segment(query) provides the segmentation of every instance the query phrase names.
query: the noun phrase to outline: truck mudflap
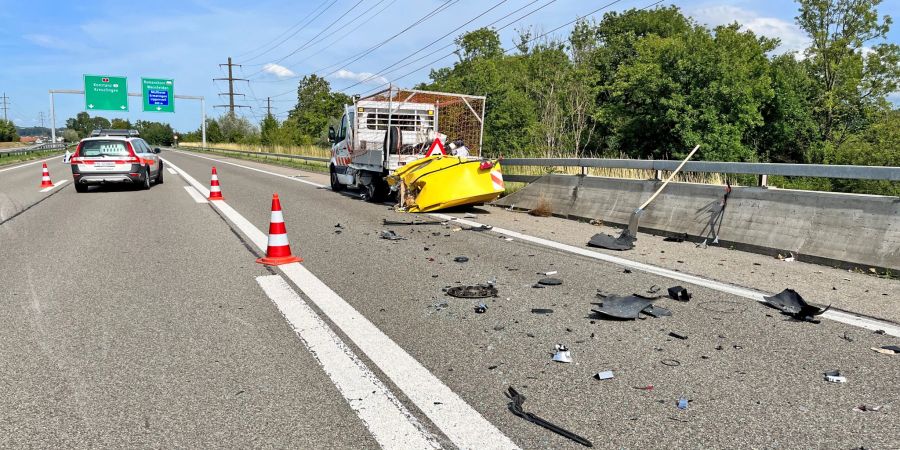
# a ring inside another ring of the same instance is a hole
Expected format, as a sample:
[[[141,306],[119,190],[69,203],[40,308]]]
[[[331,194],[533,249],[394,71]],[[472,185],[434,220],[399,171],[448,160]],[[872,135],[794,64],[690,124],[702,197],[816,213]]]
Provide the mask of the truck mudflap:
[[[490,202],[499,197],[505,189],[499,160],[470,159],[465,157],[436,155],[417,160],[397,169],[386,179],[392,190],[399,190],[399,209],[411,212],[430,212],[452,207]]]

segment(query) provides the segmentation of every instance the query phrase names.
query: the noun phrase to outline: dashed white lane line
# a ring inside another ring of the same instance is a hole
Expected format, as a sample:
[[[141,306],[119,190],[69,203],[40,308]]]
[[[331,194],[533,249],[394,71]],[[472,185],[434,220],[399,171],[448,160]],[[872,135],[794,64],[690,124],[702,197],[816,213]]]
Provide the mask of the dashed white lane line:
[[[33,165],[48,161],[52,159],[58,158],[60,156],[54,156],[52,157],[40,160],[33,161],[28,163],[6,168],[0,169],[0,172],[4,172],[14,170]]]
[[[57,182],[52,186],[45,188],[41,189],[40,192],[48,192],[55,189],[60,187],[70,180],[64,179]]]
[[[208,203],[208,200],[201,195],[194,187],[190,186],[183,186],[186,191],[193,199],[197,203]],[[173,171],[176,175],[178,173]]]
[[[456,446],[466,449],[504,449],[519,448],[512,441],[391,339],[323,282],[299,263],[278,266],[329,319],[363,351],[366,355]],[[224,201],[209,202],[216,208],[253,243],[261,250],[266,250],[267,236]],[[180,168],[165,159],[166,164],[175,169],[190,184],[207,197],[209,190]]]
[[[177,173],[174,169],[170,168],[167,167],[167,171],[171,174],[173,175],[177,175]]]
[[[306,180],[300,179],[285,175],[243,165],[231,162],[199,155],[188,152],[177,151],[174,153],[205,159],[219,163],[231,165],[258,172],[295,181],[322,188],[327,186],[322,184],[317,183]]]
[[[754,300],[764,303],[764,297],[771,294],[716,281],[618,257],[533,236],[493,226],[490,231],[513,238],[551,248],[587,257],[654,274]],[[842,311],[829,310],[821,316],[839,322],[871,330],[883,330],[888,334],[895,336],[900,336],[900,327],[885,321],[857,315]],[[472,227],[481,227],[483,224],[449,215],[432,212],[431,216],[443,220],[448,220]]]
[[[686,282],[761,302],[764,301],[763,296],[771,294],[666,269],[659,267],[593,251],[500,228],[494,227],[492,231],[513,238],[517,238],[528,242],[587,257]],[[900,337],[900,326],[881,320],[867,317],[843,311],[829,310],[821,316],[838,322],[871,330],[884,330],[886,334]],[[216,161],[312,185],[319,187],[327,186],[230,162],[218,160],[188,153],[178,152],[183,154]],[[484,224],[444,214],[432,213],[431,216],[444,220],[453,220],[472,227],[480,227]]]
[[[288,284],[280,275],[258,276],[257,282],[277,307],[312,355],[319,363],[352,408],[372,433],[376,441],[385,449],[423,449],[440,447],[436,440],[409,412],[390,391],[353,352]],[[386,411],[399,411],[403,417],[391,414]]]

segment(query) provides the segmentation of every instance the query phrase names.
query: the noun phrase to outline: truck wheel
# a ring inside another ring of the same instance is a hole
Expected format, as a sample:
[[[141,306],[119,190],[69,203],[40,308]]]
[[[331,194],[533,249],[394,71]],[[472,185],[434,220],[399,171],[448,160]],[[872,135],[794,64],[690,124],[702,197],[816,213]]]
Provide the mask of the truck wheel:
[[[345,186],[339,181],[335,167],[332,165],[330,168],[330,182],[332,191],[339,192],[343,190]]]
[[[369,202],[378,203],[384,202],[387,198],[389,193],[389,188],[386,182],[381,179],[372,180],[371,184],[364,186],[363,193],[364,199]]]

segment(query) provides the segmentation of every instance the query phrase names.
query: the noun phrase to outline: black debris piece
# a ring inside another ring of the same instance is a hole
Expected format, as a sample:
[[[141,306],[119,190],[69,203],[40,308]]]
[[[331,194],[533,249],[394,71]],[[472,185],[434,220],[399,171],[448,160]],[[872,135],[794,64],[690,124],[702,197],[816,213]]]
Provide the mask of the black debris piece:
[[[671,242],[682,242],[687,241],[688,237],[687,233],[682,233],[680,234],[674,235],[664,238],[664,241]]]
[[[677,367],[681,365],[680,361],[676,359],[665,359],[660,361],[661,364],[671,367]]]
[[[446,293],[451,296],[459,298],[481,298],[496,297],[498,292],[496,287],[486,284],[478,284],[480,285],[460,286],[452,287],[446,290]]]
[[[485,313],[488,307],[485,303],[478,303],[480,304],[476,305],[474,309],[476,313],[480,314]]]
[[[482,225],[475,227],[471,227],[464,229],[467,231],[487,231],[491,230],[494,226],[488,225],[482,224]]]
[[[458,263],[464,263],[469,261],[469,258],[464,256],[459,256],[454,258],[454,261]]]
[[[847,341],[848,342],[852,342],[855,340],[846,332],[845,331],[841,337],[841,338]]]
[[[652,300],[631,295],[625,297],[614,295],[610,295],[605,297],[601,303],[593,303],[598,307],[591,310],[602,316],[617,319],[637,319],[639,315],[643,310],[652,305]]]
[[[798,320],[813,322],[814,323],[819,323],[814,317],[823,313],[829,309],[830,305],[823,309],[809,304],[795,291],[791,289],[787,289],[774,296],[765,296],[764,299],[766,304],[774,308],[781,310],[783,314],[789,315]]]
[[[425,225],[441,225],[445,222],[441,221],[421,221],[417,220],[409,221],[397,221],[385,219],[383,221],[383,225],[388,226],[402,226]]]
[[[562,280],[557,278],[543,278],[538,281],[538,284],[546,286],[555,286],[560,285],[562,284]]]
[[[336,228],[343,229],[344,227],[339,223],[338,223],[333,227]]]
[[[652,285],[647,291],[647,293],[654,294],[660,291],[661,289],[662,288],[656,285]]]
[[[623,273],[628,274],[632,273],[633,272],[629,269],[627,268],[623,270]]]
[[[681,340],[685,340],[688,338],[687,335],[678,333],[673,331],[668,334],[670,336]]]
[[[532,285],[532,288],[536,288],[541,289],[545,288],[545,286],[535,283],[536,284]]]
[[[651,304],[641,312],[652,317],[656,318],[664,316],[671,316],[672,314],[671,310]]]
[[[404,240],[407,239],[403,237],[398,235],[392,230],[386,230],[381,232],[380,236],[382,239],[391,240]]]
[[[586,439],[547,421],[531,413],[525,412],[522,406],[526,400],[525,396],[517,392],[514,388],[510,386],[506,395],[510,400],[508,408],[513,414],[528,421],[545,428],[551,431],[587,447],[593,447],[592,443]]]
[[[877,330],[876,330],[872,333],[880,335],[884,335],[886,334],[885,330],[881,329]]]
[[[668,291],[669,297],[675,300],[685,302],[689,301],[693,297],[686,289],[680,286],[669,287]]]
[[[550,314],[554,312],[554,310],[553,309],[545,308],[533,308],[532,307],[531,312],[535,314]]]
[[[588,246],[620,251],[630,250],[634,248],[634,243],[635,239],[626,232],[624,232],[617,238],[616,238],[606,234],[595,234],[588,243]]]

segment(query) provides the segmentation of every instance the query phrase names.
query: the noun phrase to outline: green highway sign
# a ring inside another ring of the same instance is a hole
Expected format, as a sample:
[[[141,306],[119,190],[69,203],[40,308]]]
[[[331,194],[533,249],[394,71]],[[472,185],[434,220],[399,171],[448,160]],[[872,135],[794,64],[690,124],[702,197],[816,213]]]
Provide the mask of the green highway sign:
[[[128,111],[127,81],[126,77],[120,77],[104,75],[84,75],[84,82],[85,102],[86,110]]]
[[[143,111],[148,112],[165,112],[174,113],[174,80],[169,79],[141,78],[142,82],[142,93]]]

